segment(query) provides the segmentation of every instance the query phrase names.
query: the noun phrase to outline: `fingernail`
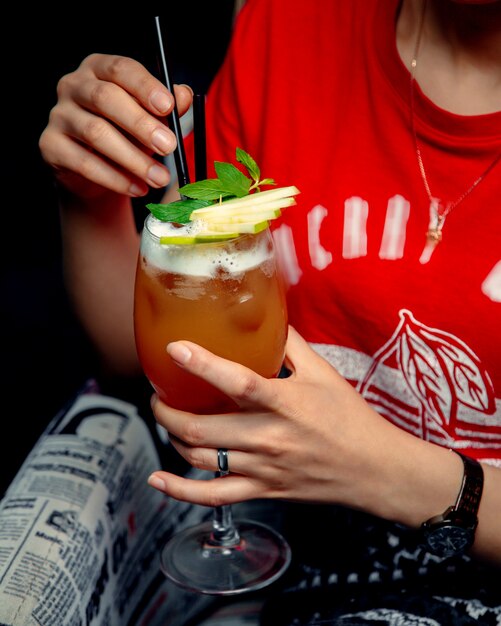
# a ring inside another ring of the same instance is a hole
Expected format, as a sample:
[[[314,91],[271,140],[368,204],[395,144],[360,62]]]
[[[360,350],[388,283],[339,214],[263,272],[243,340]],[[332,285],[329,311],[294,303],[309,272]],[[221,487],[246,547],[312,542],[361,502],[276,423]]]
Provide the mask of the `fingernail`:
[[[148,182],[154,186],[165,186],[168,182],[168,174],[165,169],[158,165],[154,165],[149,168],[147,175]]]
[[[155,393],[153,393],[150,398],[150,406],[153,408],[155,405],[158,399],[158,395]]]
[[[129,194],[132,196],[140,196],[144,195],[147,191],[147,189],[144,189],[138,185],[134,183],[129,187]]]
[[[194,92],[190,85],[183,83],[182,84],[178,85],[187,88],[191,93],[193,97],[194,93]]]
[[[160,129],[156,129],[152,135],[152,143],[156,151],[160,154],[164,155],[168,153],[173,147],[170,137],[166,131]]]
[[[165,490],[165,482],[162,480],[157,476],[153,474],[148,478],[148,484],[158,490],[163,491]]]
[[[156,91],[151,94],[150,98],[150,102],[157,111],[164,114],[168,112],[173,102],[172,98],[164,92],[160,91]]]
[[[173,360],[183,365],[187,363],[190,359],[192,355],[191,351],[183,344],[176,343],[172,343],[167,346],[167,351]]]

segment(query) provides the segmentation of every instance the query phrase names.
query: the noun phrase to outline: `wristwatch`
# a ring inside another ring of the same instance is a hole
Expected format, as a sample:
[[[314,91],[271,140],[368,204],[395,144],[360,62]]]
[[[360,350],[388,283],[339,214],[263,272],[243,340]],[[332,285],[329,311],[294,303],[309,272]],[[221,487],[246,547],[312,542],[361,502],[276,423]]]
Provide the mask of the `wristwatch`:
[[[443,514],[435,516],[426,521],[421,526],[426,547],[429,552],[442,557],[448,557],[463,554],[472,546],[478,521],[477,516],[483,488],[484,475],[481,464],[476,460],[454,450],[462,459],[464,466],[464,473],[461,487],[455,504],[446,509]]]

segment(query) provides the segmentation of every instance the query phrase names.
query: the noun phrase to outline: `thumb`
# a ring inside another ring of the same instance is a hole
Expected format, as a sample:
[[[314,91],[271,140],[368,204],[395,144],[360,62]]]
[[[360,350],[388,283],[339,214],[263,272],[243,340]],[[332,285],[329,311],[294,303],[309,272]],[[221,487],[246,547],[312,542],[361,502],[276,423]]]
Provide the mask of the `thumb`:
[[[289,326],[288,336],[286,348],[285,365],[292,372],[296,374],[305,374],[314,368],[318,377],[319,368],[329,366],[326,360],[314,351],[306,340],[291,326]]]

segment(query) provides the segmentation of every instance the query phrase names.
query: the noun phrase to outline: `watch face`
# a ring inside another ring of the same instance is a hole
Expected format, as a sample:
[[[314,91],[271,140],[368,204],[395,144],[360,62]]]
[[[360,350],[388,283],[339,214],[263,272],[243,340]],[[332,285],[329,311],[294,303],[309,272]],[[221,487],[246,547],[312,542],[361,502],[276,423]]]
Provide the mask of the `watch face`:
[[[440,527],[432,528],[427,536],[427,541],[430,551],[440,556],[446,557],[464,553],[470,547],[472,538],[472,533],[471,529],[467,529],[456,526],[449,525],[445,525]]]

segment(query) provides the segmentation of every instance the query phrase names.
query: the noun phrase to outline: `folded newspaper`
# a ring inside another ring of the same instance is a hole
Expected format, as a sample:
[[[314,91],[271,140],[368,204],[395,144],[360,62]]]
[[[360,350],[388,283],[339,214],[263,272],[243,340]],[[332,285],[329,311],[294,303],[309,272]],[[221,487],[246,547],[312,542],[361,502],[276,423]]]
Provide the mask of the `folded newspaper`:
[[[160,467],[159,457],[151,434],[134,406],[120,400],[102,395],[90,386],[73,403],[54,418],[28,456],[0,503],[0,626],[183,626],[211,600],[206,596],[196,595],[172,585],[159,570],[160,547],[171,534],[209,517],[210,510],[169,499],[147,486],[148,474]]]

